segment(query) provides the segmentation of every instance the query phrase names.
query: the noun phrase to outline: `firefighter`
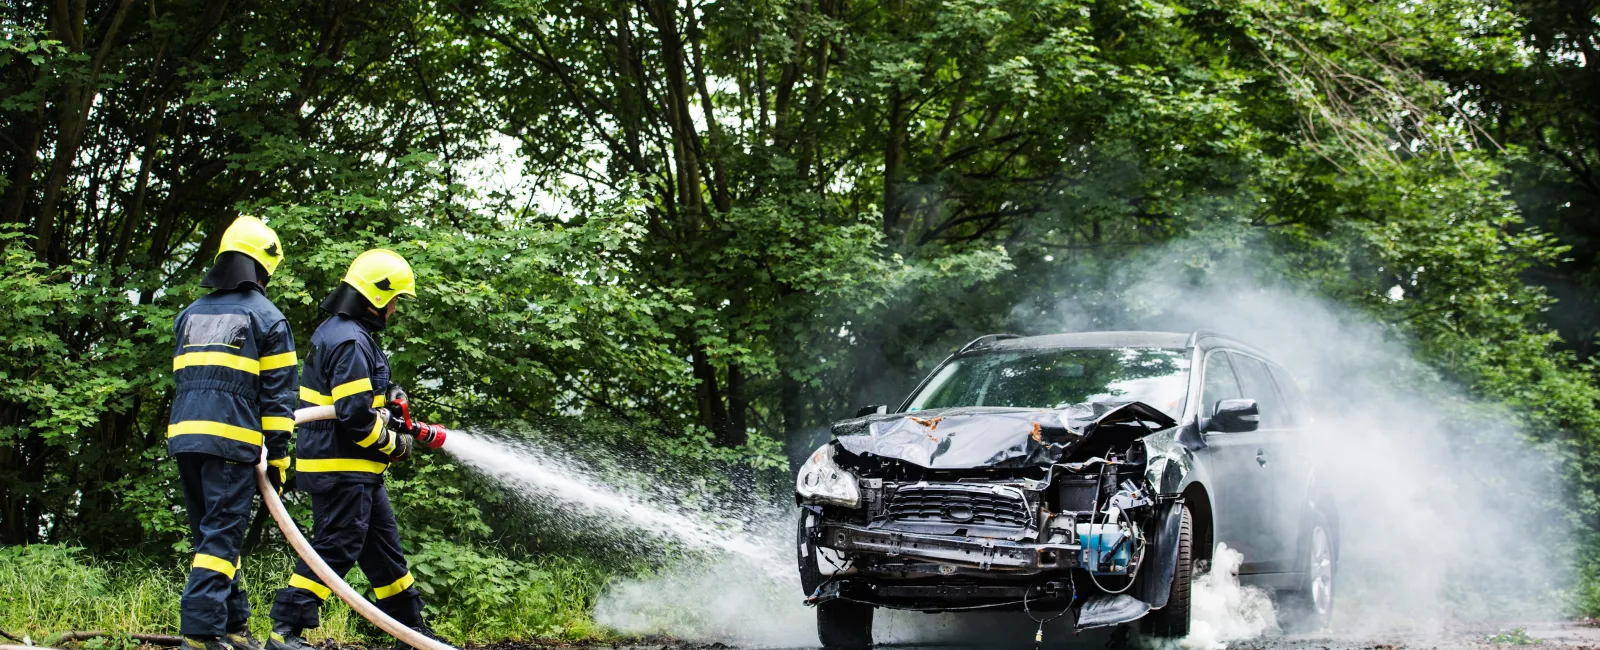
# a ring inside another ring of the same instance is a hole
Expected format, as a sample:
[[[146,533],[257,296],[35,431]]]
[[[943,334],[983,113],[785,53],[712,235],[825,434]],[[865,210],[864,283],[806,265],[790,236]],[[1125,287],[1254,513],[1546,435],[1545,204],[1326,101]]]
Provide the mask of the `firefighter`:
[[[389,464],[406,459],[412,449],[412,438],[389,429],[388,397],[404,394],[392,383],[388,361],[375,338],[396,311],[399,295],[415,297],[415,276],[406,261],[394,252],[375,248],[355,258],[342,282],[320,306],[329,316],[313,333],[300,388],[301,407],[334,405],[337,419],[303,424],[296,451],[297,487],[311,494],[313,514],[313,548],[341,577],[358,563],[373,586],[379,608],[400,623],[431,635],[421,616],[424,603],[414,586],[402,552],[398,527],[382,478]],[[302,630],[320,626],[320,606],[332,593],[301,560],[286,586],[277,593],[270,617],[274,620],[268,650],[307,650]],[[402,642],[396,648],[406,650],[410,647]]]
[[[271,480],[280,490],[288,462],[288,446],[294,427],[297,364],[293,336],[285,317],[265,295],[268,279],[284,258],[277,234],[257,218],[240,217],[224,232],[214,264],[200,285],[213,290],[187,307],[175,321],[175,394],[168,429],[168,451],[177,462],[195,556],[180,603],[182,644],[186,650],[258,650],[262,647],[249,633],[250,604],[240,581],[241,547],[255,490],[254,467],[265,449]]]

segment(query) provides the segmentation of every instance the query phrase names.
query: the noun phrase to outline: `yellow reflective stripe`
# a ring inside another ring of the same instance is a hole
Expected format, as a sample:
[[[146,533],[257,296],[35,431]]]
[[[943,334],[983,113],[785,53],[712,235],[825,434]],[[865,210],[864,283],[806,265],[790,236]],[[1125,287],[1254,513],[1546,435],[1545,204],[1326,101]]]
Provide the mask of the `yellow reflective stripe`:
[[[195,554],[193,561],[192,567],[206,569],[226,575],[231,580],[234,576],[238,568],[236,564],[225,559],[215,556],[203,554]]]
[[[242,569],[242,554],[235,562],[235,566],[236,570]]]
[[[408,588],[414,583],[414,578],[409,572],[399,579],[388,585],[374,589],[376,598],[380,600],[388,598],[396,595]]]
[[[381,418],[376,418],[371,434],[356,443],[362,447],[370,447],[377,442],[381,435],[383,422]]]
[[[336,400],[363,392],[369,392],[374,390],[369,377],[347,382],[333,388],[332,393],[333,400]]]
[[[173,360],[173,368],[175,372],[184,368],[202,366],[217,366],[226,367],[258,375],[261,368],[261,363],[254,359],[224,352],[194,352],[175,356]]]
[[[297,574],[292,574],[288,582],[289,586],[303,589],[310,591],[322,600],[326,600],[332,593],[331,588],[323,585],[313,580]]]
[[[296,458],[295,467],[298,472],[310,473],[331,472],[363,472],[380,474],[384,472],[388,464],[381,462],[358,459],[314,459]]]
[[[168,438],[183,435],[211,435],[259,446],[263,443],[264,435],[258,431],[214,421],[191,420],[170,424],[168,428]]]
[[[297,357],[294,351],[284,353],[266,356],[261,358],[259,362],[260,371],[264,371],[293,366],[297,365]]]
[[[374,408],[381,408],[386,406],[386,397],[383,395],[377,395],[375,394],[373,399],[372,406]]]
[[[295,422],[293,418],[288,417],[270,416],[262,417],[262,429],[264,430],[293,432],[295,428]]]
[[[299,395],[300,399],[317,406],[332,406],[334,403],[334,398],[323,394],[313,389],[301,386],[299,390]]]

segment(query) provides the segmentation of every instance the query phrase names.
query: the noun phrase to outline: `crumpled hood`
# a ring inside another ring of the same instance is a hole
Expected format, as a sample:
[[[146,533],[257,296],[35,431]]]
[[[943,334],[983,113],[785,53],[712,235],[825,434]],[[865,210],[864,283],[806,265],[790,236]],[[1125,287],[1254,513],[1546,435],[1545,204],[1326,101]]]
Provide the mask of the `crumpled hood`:
[[[1112,403],[1095,402],[1050,409],[964,407],[870,416],[834,423],[833,432],[839,448],[857,456],[870,455],[891,458],[931,469],[1013,468],[1049,467],[1091,436],[1100,425],[1143,420],[1153,433],[1177,424],[1169,416],[1142,402]]]

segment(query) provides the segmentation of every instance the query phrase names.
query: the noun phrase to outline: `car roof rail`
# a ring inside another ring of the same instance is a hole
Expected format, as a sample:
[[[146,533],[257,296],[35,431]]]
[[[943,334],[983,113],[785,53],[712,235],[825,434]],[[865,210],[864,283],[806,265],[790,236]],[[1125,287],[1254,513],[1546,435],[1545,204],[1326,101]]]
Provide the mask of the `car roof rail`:
[[[986,346],[995,342],[1002,340],[1022,338],[1020,335],[1001,333],[983,335],[968,343],[958,350],[957,355],[976,348]]]

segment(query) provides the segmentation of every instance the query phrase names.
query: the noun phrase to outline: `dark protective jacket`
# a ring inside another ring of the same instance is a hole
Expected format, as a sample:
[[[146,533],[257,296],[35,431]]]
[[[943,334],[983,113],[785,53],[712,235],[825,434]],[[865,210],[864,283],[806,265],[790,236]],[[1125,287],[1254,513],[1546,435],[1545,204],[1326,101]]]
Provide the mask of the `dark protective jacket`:
[[[393,442],[387,450],[378,443],[384,436],[384,421],[380,414],[390,382],[389,360],[378,346],[370,330],[357,320],[341,314],[328,317],[313,334],[299,392],[301,407],[333,405],[337,419],[306,423],[300,430],[296,454],[297,487],[311,493],[326,492],[339,483],[381,483]]]
[[[254,286],[247,284],[233,290],[217,290],[195,301],[178,316],[174,329],[176,341],[173,363],[176,385],[168,432],[168,453],[206,453],[236,462],[255,464],[264,442],[269,458],[285,458],[293,430],[297,388],[295,345],[285,316]]]

